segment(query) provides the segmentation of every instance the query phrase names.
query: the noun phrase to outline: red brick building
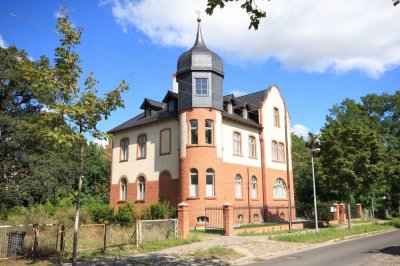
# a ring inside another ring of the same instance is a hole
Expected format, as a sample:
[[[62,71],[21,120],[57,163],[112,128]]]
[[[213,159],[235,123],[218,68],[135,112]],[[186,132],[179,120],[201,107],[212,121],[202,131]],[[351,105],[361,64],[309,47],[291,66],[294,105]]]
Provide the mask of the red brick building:
[[[223,85],[224,73],[222,59],[206,47],[203,41],[199,22],[198,30],[194,46],[179,57],[173,91],[168,91],[161,102],[145,98],[141,106],[142,113],[111,130],[114,137],[110,200],[110,204],[116,208],[127,202],[135,202],[142,206],[161,201],[167,201],[174,206],[181,202],[187,202],[190,207],[190,222],[191,228],[206,221],[204,209],[208,206],[222,206],[226,201],[236,206],[289,206],[289,201],[294,206],[294,195],[292,174],[291,153],[290,119],[286,105],[277,87],[273,85],[265,90],[238,97],[231,94],[223,97]]]

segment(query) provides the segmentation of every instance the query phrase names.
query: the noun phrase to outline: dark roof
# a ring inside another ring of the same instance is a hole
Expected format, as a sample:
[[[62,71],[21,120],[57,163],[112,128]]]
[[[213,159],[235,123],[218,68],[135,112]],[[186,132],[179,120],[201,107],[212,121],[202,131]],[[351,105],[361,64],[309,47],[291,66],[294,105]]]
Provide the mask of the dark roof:
[[[155,122],[178,117],[178,112],[168,112],[167,108],[160,102],[145,98],[145,99],[141,107],[142,108],[145,103],[158,108],[153,113],[151,117],[144,118],[144,112],[136,116],[116,127],[109,131],[109,133],[113,133],[122,130],[133,127],[141,126]],[[232,100],[236,101],[236,106],[241,107],[248,105],[250,111],[256,111],[260,107],[265,95],[266,90],[261,91],[238,97],[236,97],[232,94],[227,95],[223,97],[224,102],[227,101]],[[258,128],[262,128],[262,126],[256,122],[251,119],[246,119],[239,115],[235,113],[230,114],[224,110],[222,113],[222,117],[227,119],[241,123],[246,125]],[[169,90],[164,98],[163,102],[170,97],[177,98],[178,94]]]
[[[236,100],[242,102],[246,102],[249,106],[249,110],[254,111],[252,110],[257,110],[261,107],[261,103],[263,102],[265,95],[265,94],[267,90],[263,90],[261,91],[260,91],[252,93],[238,97],[236,97]]]
[[[152,107],[152,109],[160,110],[163,109],[163,105],[164,106],[162,102],[160,102],[153,100],[145,98],[141,106],[140,105],[140,109],[144,109],[148,106]]]
[[[163,99],[162,102],[166,103],[169,99],[173,98],[171,99],[178,99],[178,93],[170,91],[169,90]]]
[[[142,113],[138,115],[118,126],[109,131],[108,133],[112,133],[129,128],[141,126],[156,122],[178,117],[178,112],[170,112],[165,109],[161,109],[163,110],[155,111],[155,112],[152,116],[148,117],[144,117],[144,113]]]

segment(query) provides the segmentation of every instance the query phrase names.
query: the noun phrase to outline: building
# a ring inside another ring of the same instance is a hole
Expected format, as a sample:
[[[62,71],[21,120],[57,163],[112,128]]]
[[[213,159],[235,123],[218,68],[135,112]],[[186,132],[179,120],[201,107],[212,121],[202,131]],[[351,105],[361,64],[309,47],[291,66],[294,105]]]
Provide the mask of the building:
[[[277,87],[273,85],[265,90],[238,97],[231,94],[223,96],[224,69],[222,59],[206,47],[201,34],[200,19],[194,46],[179,57],[173,91],[168,91],[161,102],[145,98],[141,106],[142,113],[111,130],[114,137],[110,199],[110,204],[116,208],[127,202],[135,202],[142,206],[161,201],[167,201],[174,206],[181,202],[187,202],[190,206],[190,225],[194,227],[208,220],[204,211],[206,206],[222,206],[226,201],[236,206],[294,206],[294,196],[292,175],[291,152],[290,119],[285,102]],[[280,213],[283,219],[288,219],[288,213]],[[263,220],[256,213],[253,220]]]

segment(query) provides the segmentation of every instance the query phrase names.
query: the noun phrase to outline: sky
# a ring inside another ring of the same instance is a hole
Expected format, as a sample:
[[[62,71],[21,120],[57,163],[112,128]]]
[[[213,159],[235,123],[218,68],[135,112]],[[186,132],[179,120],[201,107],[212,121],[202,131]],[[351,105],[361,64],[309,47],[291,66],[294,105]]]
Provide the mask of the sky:
[[[97,0],[73,1],[45,0],[39,1],[17,0],[1,0],[0,5],[0,46],[5,47],[13,45],[26,51],[32,60],[38,60],[42,54],[53,60],[54,50],[59,44],[59,36],[55,33],[56,18],[59,14],[60,5],[66,5],[73,25],[83,27],[82,44],[76,48],[81,57],[83,71],[82,80],[92,71],[98,80],[99,93],[104,93],[117,87],[122,79],[130,85],[129,91],[122,96],[126,107],[113,112],[109,119],[100,122],[97,128],[106,132],[141,112],[139,108],[145,97],[161,101],[167,90],[172,90],[172,76],[175,72],[178,57],[194,44],[197,27],[197,11],[201,11],[203,38],[207,47],[221,56],[224,62],[224,94],[233,93],[237,96],[266,89],[273,83],[279,88],[286,102],[290,113],[292,130],[299,135],[306,135],[308,131],[317,132],[323,127],[330,108],[347,98],[358,100],[369,93],[393,93],[400,89],[400,6],[394,7],[391,0],[327,0],[323,1],[301,0],[294,1],[286,0],[257,0],[258,6],[267,12],[267,18],[261,22],[257,31],[248,29],[249,19],[238,3],[231,3],[222,9],[216,9],[212,17],[204,12],[207,2],[203,0]]]

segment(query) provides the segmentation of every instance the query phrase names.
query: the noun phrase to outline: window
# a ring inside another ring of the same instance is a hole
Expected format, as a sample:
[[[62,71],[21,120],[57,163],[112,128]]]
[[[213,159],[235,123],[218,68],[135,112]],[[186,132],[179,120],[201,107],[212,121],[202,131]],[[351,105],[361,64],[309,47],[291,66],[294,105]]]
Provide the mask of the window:
[[[120,190],[121,188],[120,195],[120,200],[125,201],[127,200],[127,182],[126,178],[122,178],[120,182]]]
[[[277,147],[278,145],[276,141],[273,141],[272,144],[272,160],[274,161],[278,161],[278,147]]]
[[[243,223],[244,219],[244,215],[243,214],[239,214],[237,217],[237,222],[239,223]]]
[[[278,127],[280,126],[279,115],[279,110],[278,108],[274,108],[273,111],[273,116],[274,126]]]
[[[196,78],[195,81],[195,95],[208,95],[208,79],[206,78]]]
[[[140,176],[138,180],[138,192],[137,199],[140,200],[145,200],[145,178],[142,176]]]
[[[190,196],[198,197],[198,173],[197,169],[191,169],[190,172],[190,182],[191,180],[190,187]]]
[[[193,144],[198,144],[198,121],[196,120],[190,120],[190,143]]]
[[[251,181],[251,197],[252,199],[256,199],[257,197],[257,180],[255,176],[252,176]]]
[[[151,109],[150,108],[146,108],[145,111],[145,116],[146,118],[151,116]]]
[[[230,114],[234,113],[233,112],[233,107],[232,103],[228,103],[227,108],[227,112]]]
[[[236,155],[241,155],[241,137],[240,133],[236,132],[234,132],[233,137],[233,154]]]
[[[273,189],[274,200],[275,199],[286,199],[286,185],[282,178],[278,178],[275,182]]]
[[[255,221],[259,221],[259,215],[258,214],[254,214],[253,217],[254,222]]]
[[[146,157],[146,142],[147,136],[144,134],[142,134],[138,136],[138,146],[137,157],[141,159]]]
[[[251,158],[255,158],[256,156],[256,144],[255,137],[250,136],[249,139],[248,146],[249,144],[248,150],[250,159]]]
[[[171,112],[175,111],[175,102],[172,100],[168,102],[168,111]]]
[[[279,161],[281,162],[285,162],[285,154],[284,145],[283,143],[279,143]]]
[[[242,177],[240,175],[236,175],[235,180],[235,197],[237,198],[241,198],[243,197],[242,192]]]
[[[211,120],[206,120],[205,123],[205,136],[206,144],[212,144],[213,142],[213,121]]]
[[[171,152],[171,129],[167,128],[160,131],[160,155],[170,154]]]
[[[129,141],[126,137],[125,139],[122,139],[120,143],[120,160],[122,161],[126,161],[128,160],[129,150],[128,152],[129,145]]]
[[[242,114],[243,118],[247,119],[248,117],[248,110],[247,109],[243,109]]]
[[[198,218],[197,216],[197,221],[198,223],[202,223],[209,222],[209,218],[206,216],[199,216]]]
[[[206,197],[213,197],[214,195],[214,190],[215,192],[214,185],[214,170],[212,169],[207,169],[206,174]]]

